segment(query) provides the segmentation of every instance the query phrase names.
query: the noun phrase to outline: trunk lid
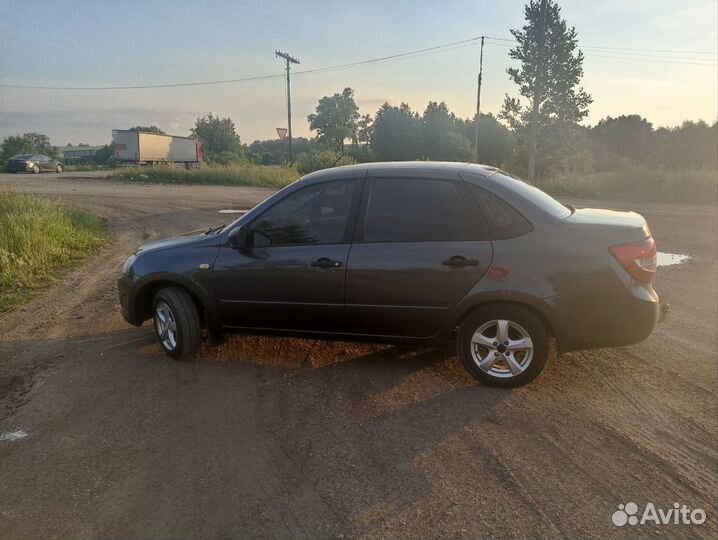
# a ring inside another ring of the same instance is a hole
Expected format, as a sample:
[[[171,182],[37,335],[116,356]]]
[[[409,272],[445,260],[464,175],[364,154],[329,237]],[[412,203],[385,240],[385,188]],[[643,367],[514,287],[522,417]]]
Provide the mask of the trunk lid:
[[[587,232],[594,232],[605,237],[607,243],[624,243],[643,240],[651,236],[650,230],[644,217],[636,212],[628,211],[619,211],[591,208],[578,208],[563,221],[569,226],[577,228],[585,228]]]

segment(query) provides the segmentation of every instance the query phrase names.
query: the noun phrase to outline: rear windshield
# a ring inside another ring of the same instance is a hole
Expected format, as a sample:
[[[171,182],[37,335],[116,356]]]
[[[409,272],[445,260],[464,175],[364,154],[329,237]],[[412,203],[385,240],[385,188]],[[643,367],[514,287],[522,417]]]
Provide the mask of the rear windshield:
[[[33,155],[29,154],[19,154],[14,156],[13,156],[9,159],[26,159],[31,157]]]
[[[541,190],[529,184],[522,180],[503,171],[491,175],[491,179],[496,179],[503,180],[505,184],[518,194],[556,218],[563,219],[571,214],[571,210],[567,207],[557,201],[552,197]]]

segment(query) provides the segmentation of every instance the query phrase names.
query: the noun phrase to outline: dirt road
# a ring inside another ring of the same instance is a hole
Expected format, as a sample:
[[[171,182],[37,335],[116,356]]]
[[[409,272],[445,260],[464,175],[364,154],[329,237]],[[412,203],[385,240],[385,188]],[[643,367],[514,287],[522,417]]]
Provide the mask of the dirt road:
[[[557,360],[530,386],[508,392],[479,386],[461,369],[452,351],[264,338],[237,338],[189,363],[168,361],[155,343],[149,325],[134,330],[119,316],[114,283],[124,257],[146,240],[227,221],[218,209],[250,207],[271,192],[263,189],[126,185],[97,179],[0,174],[0,187],[61,197],[107,217],[115,242],[86,266],[75,271],[30,304],[0,318],[0,435],[23,430],[27,437],[0,441],[0,538],[440,538],[716,538],[718,485],[716,437],[716,208],[707,207],[602,203],[615,208],[635,208],[646,216],[662,251],[690,254],[689,263],[660,269],[655,288],[673,304],[670,316],[647,341],[634,347],[567,354]],[[668,509],[676,502],[707,511],[705,525],[612,525],[611,518],[619,503],[631,502]]]

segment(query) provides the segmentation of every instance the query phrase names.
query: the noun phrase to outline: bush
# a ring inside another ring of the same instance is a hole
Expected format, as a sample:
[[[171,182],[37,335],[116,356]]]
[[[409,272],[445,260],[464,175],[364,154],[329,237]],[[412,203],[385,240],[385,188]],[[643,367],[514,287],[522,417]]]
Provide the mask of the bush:
[[[644,165],[635,165],[621,169],[582,175],[557,177],[539,184],[540,188],[554,195],[580,198],[623,199],[636,201],[692,203],[703,204],[716,204],[716,194],[718,183],[716,171],[700,170],[667,170],[651,168]]]
[[[118,169],[107,178],[120,179],[133,182],[175,184],[190,184],[271,187],[281,188],[296,180],[299,176],[296,169],[276,166],[268,167],[247,163],[225,166],[206,165],[199,169],[187,169],[168,166],[155,168],[143,167]]]
[[[230,165],[247,163],[248,160],[241,154],[227,151],[216,153],[206,152],[204,156],[206,162],[211,165]]]
[[[297,171],[301,174],[307,174],[319,170],[329,168],[336,166],[341,166],[354,164],[357,162],[349,156],[340,154],[333,151],[315,151],[300,155],[297,161],[296,166]]]

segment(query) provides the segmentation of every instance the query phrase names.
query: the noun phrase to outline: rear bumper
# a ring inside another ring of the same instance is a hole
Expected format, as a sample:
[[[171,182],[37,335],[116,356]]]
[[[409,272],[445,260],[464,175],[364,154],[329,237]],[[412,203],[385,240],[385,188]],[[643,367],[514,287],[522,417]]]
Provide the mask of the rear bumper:
[[[658,322],[663,320],[667,314],[668,304],[662,303],[652,287],[640,284],[633,284],[629,291],[607,294],[576,295],[564,297],[557,297],[550,299],[558,319],[556,331],[560,353],[576,350],[631,345],[645,340],[653,331]]]

